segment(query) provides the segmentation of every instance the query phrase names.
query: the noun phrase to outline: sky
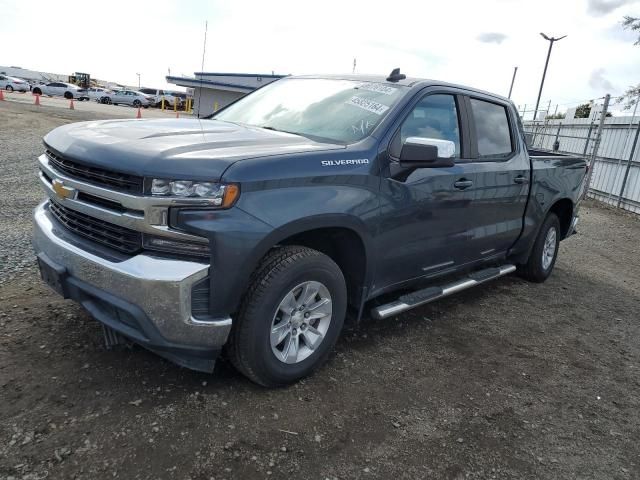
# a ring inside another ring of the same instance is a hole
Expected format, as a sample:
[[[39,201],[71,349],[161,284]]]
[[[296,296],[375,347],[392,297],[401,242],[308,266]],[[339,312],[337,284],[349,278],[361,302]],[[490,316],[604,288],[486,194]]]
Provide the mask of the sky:
[[[189,75],[202,70],[205,20],[208,24],[204,71],[289,74],[351,73],[356,58],[356,73],[388,74],[396,66],[409,76],[449,81],[507,95],[515,65],[519,67],[512,96],[517,105],[531,109],[536,99],[549,44],[538,33],[565,38],[554,45],[541,103],[560,110],[608,94],[619,96],[628,86],[640,83],[640,46],[633,46],[638,36],[621,28],[623,15],[640,16],[640,0],[544,0],[350,1],[340,0],[298,1],[111,0],[105,2],[0,1],[0,64],[54,73],[90,72],[92,77],[135,86],[140,72],[142,86],[166,88],[165,75]]]

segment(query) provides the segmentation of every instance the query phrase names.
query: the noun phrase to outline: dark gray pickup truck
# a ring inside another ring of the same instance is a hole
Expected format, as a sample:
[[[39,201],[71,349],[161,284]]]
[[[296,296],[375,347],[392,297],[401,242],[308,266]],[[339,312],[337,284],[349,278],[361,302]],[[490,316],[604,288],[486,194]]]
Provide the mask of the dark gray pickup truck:
[[[341,331],[346,315],[359,320],[365,311],[378,320],[515,271],[531,281],[542,282],[552,273],[560,241],[574,232],[586,169],[586,161],[577,157],[528,151],[517,111],[509,100],[489,93],[436,81],[407,78],[396,69],[390,76],[319,76],[287,77],[255,91],[207,119],[96,121],[72,124],[55,129],[44,138],[44,153],[38,158],[40,180],[48,197],[35,211],[34,244],[43,279],[58,293],[81,303],[103,326],[108,344],[131,340],[181,365],[209,372],[223,350],[239,371],[265,387],[289,384],[309,374],[327,358]]]

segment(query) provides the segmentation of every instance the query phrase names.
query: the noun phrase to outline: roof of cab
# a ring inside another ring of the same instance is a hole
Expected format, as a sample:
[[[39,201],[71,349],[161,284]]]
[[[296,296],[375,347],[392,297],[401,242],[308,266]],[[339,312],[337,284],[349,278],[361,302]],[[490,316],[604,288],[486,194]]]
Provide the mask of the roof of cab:
[[[284,78],[312,78],[337,79],[366,82],[381,83],[389,85],[398,85],[408,87],[444,86],[457,88],[493,97],[511,104],[511,100],[503,96],[490,92],[467,86],[436,80],[414,77],[410,77],[397,81],[392,82],[387,80],[387,76],[383,75],[347,74],[331,74],[325,75],[318,74],[314,75],[295,75]]]

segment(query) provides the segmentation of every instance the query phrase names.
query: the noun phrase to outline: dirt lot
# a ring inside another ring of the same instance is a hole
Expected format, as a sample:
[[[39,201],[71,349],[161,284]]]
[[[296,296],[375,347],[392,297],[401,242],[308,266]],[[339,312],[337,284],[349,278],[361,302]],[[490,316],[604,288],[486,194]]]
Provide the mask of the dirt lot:
[[[525,478],[640,479],[640,219],[590,204],[583,207],[579,234],[563,243],[554,275],[544,285],[529,284],[513,276],[386,321],[369,320],[345,333],[328,365],[311,378],[289,389],[267,390],[254,386],[221,361],[213,375],[189,372],[140,349],[112,352],[102,348],[100,326],[72,302],[61,300],[38,280],[30,250],[30,211],[42,196],[37,185],[35,159],[42,149],[40,137],[53,127],[72,121],[99,117],[93,113],[32,107],[0,102],[0,230],[0,396],[0,478],[125,478],[231,479],[276,478],[326,479],[367,478]]]

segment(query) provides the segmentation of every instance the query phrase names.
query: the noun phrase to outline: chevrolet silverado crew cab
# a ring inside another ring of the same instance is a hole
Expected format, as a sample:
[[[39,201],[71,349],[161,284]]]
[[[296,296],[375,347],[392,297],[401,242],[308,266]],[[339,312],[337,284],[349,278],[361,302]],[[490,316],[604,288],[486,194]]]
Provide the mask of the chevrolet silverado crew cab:
[[[133,341],[183,366],[209,372],[223,350],[237,369],[252,380],[264,386],[287,385],[309,374],[327,358],[341,331],[347,313],[357,321],[365,312],[378,320],[515,271],[530,281],[543,282],[552,272],[561,240],[573,234],[586,171],[586,161],[577,157],[528,151],[516,108],[508,99],[482,91],[436,81],[407,78],[396,69],[390,76],[290,76],[259,89],[205,119],[168,119],[92,121],[61,126],[44,137],[44,151],[38,160],[40,180],[48,198],[35,209],[34,245],[43,279],[59,293],[78,302],[103,325],[107,342]]]

